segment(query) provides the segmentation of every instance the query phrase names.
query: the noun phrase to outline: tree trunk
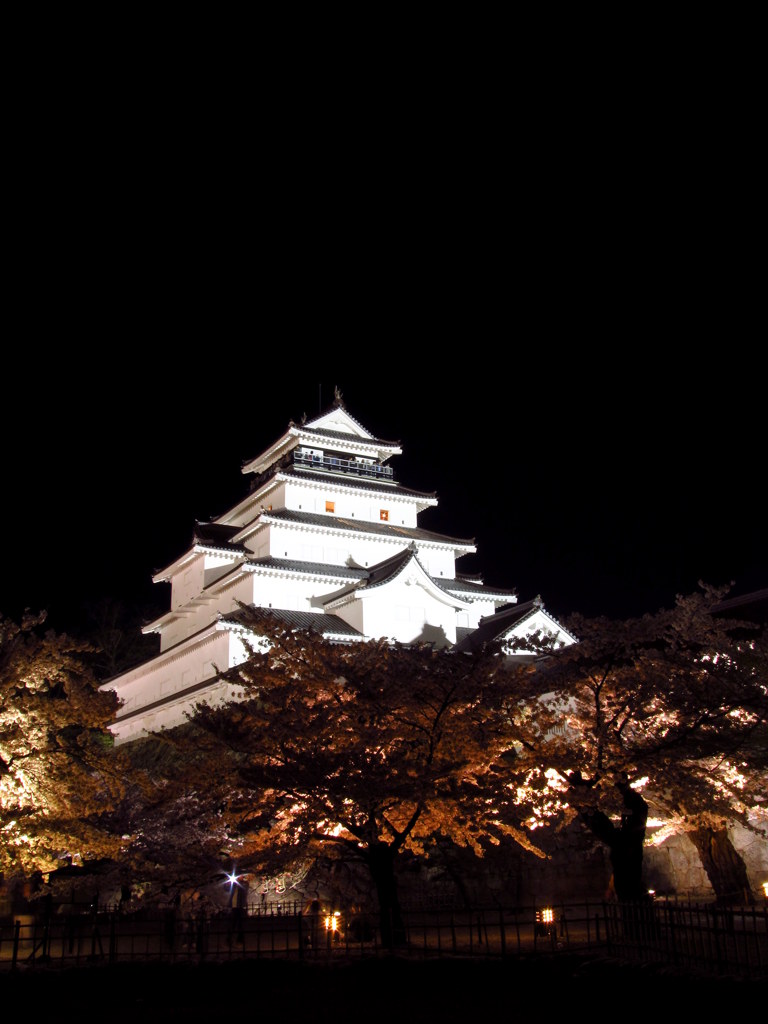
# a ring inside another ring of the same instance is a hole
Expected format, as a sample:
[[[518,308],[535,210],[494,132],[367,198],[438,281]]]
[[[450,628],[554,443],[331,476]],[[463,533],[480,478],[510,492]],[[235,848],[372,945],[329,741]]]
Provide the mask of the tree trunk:
[[[620,826],[616,827],[602,811],[581,813],[581,818],[597,838],[608,847],[613,873],[613,887],[619,902],[637,902],[646,900],[648,896],[643,879],[643,853],[648,809],[645,800],[628,785],[620,785],[625,809]]]
[[[716,902],[721,905],[752,905],[754,901],[745,863],[732,844],[725,827],[715,828],[701,826],[688,834],[696,849],[716,896]]]
[[[363,855],[369,869],[376,888],[379,905],[380,930],[382,945],[389,949],[406,944],[406,931],[399,902],[394,864],[397,849],[387,843],[379,842],[368,848]]]

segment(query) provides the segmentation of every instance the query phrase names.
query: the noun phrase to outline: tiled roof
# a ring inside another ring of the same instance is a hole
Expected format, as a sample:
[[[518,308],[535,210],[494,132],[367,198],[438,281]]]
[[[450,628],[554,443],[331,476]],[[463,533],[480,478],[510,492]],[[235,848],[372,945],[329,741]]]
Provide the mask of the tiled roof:
[[[249,559],[247,565],[303,573],[310,575],[320,575],[345,578],[353,580],[365,578],[368,574],[368,570],[355,567],[334,565],[325,563],[309,562],[287,559],[280,559],[269,556]]]
[[[377,564],[369,570],[366,589],[376,587],[396,577],[415,556],[415,548],[410,547]]]
[[[434,582],[442,589],[454,593],[473,595],[490,599],[494,597],[504,598],[512,600],[517,596],[516,589],[496,588],[458,576],[454,579],[439,578],[433,577]]]
[[[465,546],[474,546],[474,540],[455,538],[418,528],[411,528],[342,517],[282,509],[262,513],[262,519],[266,520],[273,519],[301,525],[316,526],[328,529],[335,528],[358,533],[370,533],[410,540],[419,540],[445,544]]]
[[[206,522],[195,521],[193,542],[206,546],[237,551],[246,551],[245,545],[230,544],[230,538],[240,531],[239,527]]]
[[[536,597],[532,600],[521,604],[512,605],[480,620],[478,627],[466,635],[461,641],[456,644],[455,650],[463,652],[473,652],[479,649],[483,644],[493,642],[499,639],[510,630],[542,607],[540,599]]]
[[[346,636],[352,639],[362,639],[363,635],[353,627],[337,616],[331,614],[304,612],[287,609],[270,608],[263,610],[267,611],[294,628],[314,631],[324,635],[339,635]],[[221,622],[225,624],[230,623],[241,626],[248,625],[248,611],[232,613],[222,618]]]
[[[358,444],[363,444],[383,447],[400,448],[400,443],[396,441],[391,441],[370,437],[363,437],[341,431],[334,431],[323,428],[316,428],[305,424],[296,426],[303,431],[321,437],[337,440],[345,443],[352,442]],[[358,424],[364,429],[363,424]]]
[[[414,544],[370,568],[368,576],[367,588],[378,586],[397,576],[417,554]],[[499,597],[515,597],[515,591],[501,591],[475,584],[471,584],[463,580],[456,581],[430,576],[431,581],[441,590],[447,593],[454,594],[475,595],[490,600],[492,595]]]
[[[362,489],[409,497],[436,498],[436,492],[424,492],[405,487],[393,480],[390,484],[383,478],[378,478],[371,480],[356,476],[352,473],[346,474],[334,474],[333,471],[321,472],[306,470],[296,470],[292,467],[278,470],[279,474],[318,482],[327,482],[332,478],[334,486],[345,484],[356,489]]]

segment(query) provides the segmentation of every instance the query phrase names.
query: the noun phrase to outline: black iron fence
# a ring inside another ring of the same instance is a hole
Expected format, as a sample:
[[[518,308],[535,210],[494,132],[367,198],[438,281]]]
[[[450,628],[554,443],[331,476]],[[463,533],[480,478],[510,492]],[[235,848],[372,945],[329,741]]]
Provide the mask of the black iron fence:
[[[384,932],[395,937],[397,955],[419,958],[450,956],[497,958],[533,952],[595,951],[626,960],[668,964],[680,970],[752,979],[768,977],[768,906],[720,909],[714,905],[655,900],[641,905],[590,903],[532,907],[483,907],[471,909],[403,907],[401,919]],[[132,914],[103,909],[86,913],[21,914],[0,924],[0,970],[140,961],[165,962],[258,958],[321,959],[376,955],[394,951],[391,942],[383,943],[379,914],[342,907],[307,913],[300,903],[267,908],[257,906],[212,913],[183,914],[176,908]]]
[[[656,900],[644,905],[605,904],[603,908],[607,944],[614,955],[645,962],[666,964],[685,972],[704,972],[719,976],[754,979],[768,978],[768,904],[749,907],[721,907],[715,904],[700,904],[676,900]]]

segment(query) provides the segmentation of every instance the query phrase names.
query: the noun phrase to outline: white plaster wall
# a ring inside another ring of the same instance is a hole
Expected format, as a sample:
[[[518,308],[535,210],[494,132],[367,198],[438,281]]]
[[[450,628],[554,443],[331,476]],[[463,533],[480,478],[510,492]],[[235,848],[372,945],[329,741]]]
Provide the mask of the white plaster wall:
[[[372,565],[395,553],[405,545],[398,546],[378,541],[353,540],[347,546],[345,538],[338,534],[330,535],[320,530],[305,530],[291,529],[280,526],[269,526],[269,553],[273,558],[288,559],[334,565],[345,565],[350,555],[360,564]]]
[[[468,628],[476,628],[479,624],[481,618],[495,613],[495,605],[489,601],[487,602],[474,602],[470,605],[469,609],[460,611],[457,616],[457,626]]]
[[[211,600],[202,602],[198,605],[187,609],[184,615],[164,628],[161,635],[161,652],[168,650],[185,639],[194,635],[214,621],[219,614],[227,614],[238,609],[238,600],[248,604],[251,598],[251,581],[249,576],[244,576],[235,582],[218,592],[209,592]]]
[[[329,478],[327,483],[292,481],[285,486],[285,508],[292,510],[355,519],[373,523],[387,522],[391,524],[411,528],[416,527],[418,511],[414,500],[381,491],[374,494],[352,492],[338,489],[336,480]],[[388,519],[382,520],[381,510],[388,511]],[[333,511],[326,509],[326,502],[333,502]],[[274,502],[273,508],[280,507]]]
[[[409,643],[419,639],[432,641],[444,636],[450,644],[456,642],[456,617],[453,609],[432,597],[422,586],[396,581],[382,591],[381,597],[372,592],[358,603],[363,607],[361,625],[354,624],[344,613],[345,608],[338,613],[368,636],[377,637],[388,637],[400,642]]]
[[[216,520],[227,525],[243,528],[257,519],[263,507],[278,509],[285,507],[285,484],[280,481],[270,481],[270,483],[257,492],[251,494],[236,506]]]
[[[204,579],[205,557],[201,554],[195,557],[177,573],[173,577],[171,583],[171,609],[174,610],[182,606],[200,593],[204,585]]]
[[[211,605],[206,614],[210,618],[217,614],[225,615],[239,610],[239,602],[247,604],[251,602],[252,598],[253,586],[251,574],[247,573],[216,595],[216,605]]]
[[[169,729],[185,723],[195,704],[204,700],[214,706],[237,698],[240,691],[230,684],[217,683],[195,696],[195,701],[181,701],[163,706],[162,708],[124,723],[117,723],[111,727],[117,745],[154,733],[162,729]]]
[[[262,576],[258,574],[253,574],[250,579],[249,597],[246,603],[251,603],[264,608],[286,609],[302,611],[312,611],[311,595],[308,591],[306,581],[275,576]],[[327,586],[327,590],[335,589],[334,584],[329,582]],[[322,592],[322,586],[314,588],[317,592]]]
[[[246,546],[255,558],[264,558],[269,557],[271,553],[270,538],[270,528],[265,528],[247,538],[245,542]]]
[[[204,553],[204,587],[208,587],[233,569],[239,559],[214,555],[209,553]]]
[[[506,639],[519,638],[528,638],[540,630],[542,636],[553,636],[565,646],[570,646],[574,642],[541,612],[536,612],[522,624],[508,633]]]
[[[166,627],[164,627],[160,635],[160,652],[164,652],[191,635],[186,615],[172,622]]]
[[[163,630],[161,637],[161,653],[166,651],[198,632],[212,621],[214,616],[207,605],[191,611],[173,622]]]
[[[268,492],[263,495],[263,500],[260,499],[257,505],[251,511],[252,515],[250,519],[254,519],[260,511],[260,506],[263,504],[266,509],[270,509],[279,510],[290,506],[287,503],[287,494],[289,485],[284,481],[277,481],[269,488]]]
[[[428,547],[418,546],[418,558],[428,575],[440,579],[448,580],[455,579],[456,569],[456,561],[453,550],[439,547]]]
[[[269,556],[280,559],[289,559],[333,565],[346,565],[349,558],[362,567],[371,567],[406,549],[410,542],[407,537],[346,537],[339,533],[329,533],[317,528],[302,529],[280,525],[270,525],[248,537],[246,544],[256,557]],[[418,557],[429,575],[447,580],[455,578],[456,564],[452,548],[419,546]]]
[[[218,672],[242,663],[249,655],[250,649],[243,639],[227,630],[219,630],[205,641],[149,667],[143,676],[118,688],[118,697],[125,701],[119,713],[137,711],[163,697],[179,692],[179,700],[157,709],[148,709],[145,714],[138,714],[125,721],[118,718],[110,728],[117,744],[130,740],[162,728],[170,728],[186,721],[185,715],[197,703],[204,699],[210,702],[233,699],[240,694],[239,688],[229,683],[218,682],[207,688],[184,697],[184,691],[215,676]]]
[[[235,658],[242,657],[242,645],[234,645],[228,631],[218,631],[202,641],[167,657],[162,657],[123,678],[115,689],[121,704],[115,724],[123,731],[127,724],[121,725],[120,718],[129,713],[137,711],[162,698],[181,691],[215,675],[217,668],[223,670],[235,663]]]
[[[353,601],[338,608],[331,608],[329,613],[337,616],[362,633],[364,633],[363,622],[363,609],[361,601]]]

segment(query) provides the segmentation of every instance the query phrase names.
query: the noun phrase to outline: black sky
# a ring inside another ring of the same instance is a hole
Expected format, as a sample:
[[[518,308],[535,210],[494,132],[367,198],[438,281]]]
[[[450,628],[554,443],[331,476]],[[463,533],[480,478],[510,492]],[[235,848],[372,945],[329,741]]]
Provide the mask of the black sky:
[[[735,581],[734,593],[768,586],[768,557],[760,483],[763,450],[762,407],[753,408],[754,380],[723,368],[674,374],[655,359],[641,368],[606,351],[543,355],[546,346],[519,353],[511,343],[487,349],[479,344],[441,357],[456,370],[450,377],[401,345],[361,374],[320,376],[295,352],[267,357],[256,345],[235,362],[223,354],[206,364],[169,353],[154,365],[126,362],[89,377],[92,358],[46,360],[44,367],[26,369],[37,406],[47,411],[40,419],[8,421],[5,449],[6,496],[1,515],[6,548],[0,591],[0,611],[13,618],[26,606],[48,610],[51,625],[74,629],[88,607],[113,598],[148,619],[168,606],[169,591],[150,577],[182,553],[191,541],[194,522],[219,516],[248,491],[241,464],[277,439],[291,421],[327,408],[338,385],[349,412],[379,438],[400,441],[404,454],[391,462],[401,483],[436,494],[439,506],[420,515],[420,526],[477,542],[477,554],[459,560],[459,571],[482,574],[488,584],[516,588],[521,601],[540,594],[552,614],[632,616],[672,604],[676,593],[693,591],[700,580],[720,586]],[[332,368],[371,358],[366,346],[326,363]]]
[[[424,93],[392,100],[391,117],[352,119],[319,103],[251,108],[251,93],[193,105],[175,93],[140,97],[129,87],[68,103],[65,77],[31,101],[9,171],[0,425],[3,479],[0,613],[46,608],[53,624],[81,621],[84,603],[119,599],[151,617],[167,606],[168,594],[150,578],[187,548],[195,521],[222,514],[248,487],[239,467],[283,433],[288,422],[329,403],[338,384],[350,413],[374,433],[401,442],[404,454],[392,463],[402,484],[436,493],[440,504],[419,519],[425,528],[477,541],[478,554],[461,559],[458,568],[529,599],[539,593],[552,613],[627,616],[655,610],[704,582],[747,590],[768,586],[765,516],[765,323],[756,198],[763,195],[754,133],[738,120],[742,102],[725,102],[722,77],[700,98],[687,80],[649,92],[645,62],[614,87],[585,72],[544,90],[527,82],[520,102],[503,88],[490,106],[476,93],[456,106]]]

